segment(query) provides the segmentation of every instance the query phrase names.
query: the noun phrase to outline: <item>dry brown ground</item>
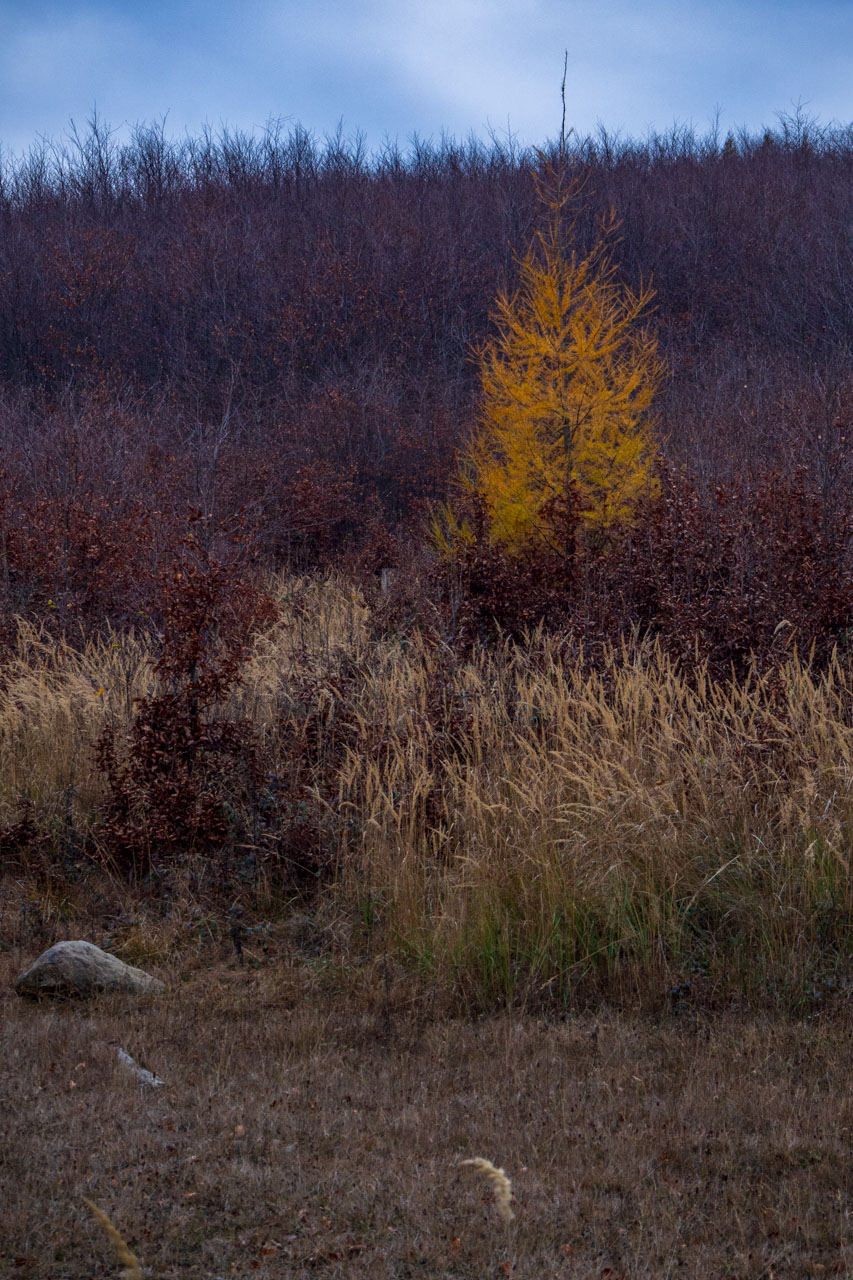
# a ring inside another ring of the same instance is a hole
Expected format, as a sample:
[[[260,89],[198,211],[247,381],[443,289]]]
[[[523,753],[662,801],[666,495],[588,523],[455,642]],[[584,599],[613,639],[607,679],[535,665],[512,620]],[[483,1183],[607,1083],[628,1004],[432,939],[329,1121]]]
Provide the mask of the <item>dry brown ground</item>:
[[[72,1280],[119,1273],[108,1239],[82,1202],[87,1196],[108,1213],[152,1277],[586,1277],[791,1277],[847,1274],[853,1268],[851,1018],[844,1004],[801,1022],[765,1019],[741,1011],[673,1013],[664,1001],[657,1017],[606,1011],[550,1022],[508,1015],[472,1023],[443,1019],[374,980],[350,979],[321,962],[284,957],[254,971],[222,956],[173,966],[167,997],[139,1002],[104,997],[93,1004],[28,1004],[16,998],[10,982],[26,957],[16,945],[0,956],[0,1275],[32,1280]],[[501,1223],[484,1180],[458,1162],[483,1155],[506,1169],[513,1182],[515,1221]],[[168,1086],[144,1093],[116,1059],[117,1044],[162,1075]]]

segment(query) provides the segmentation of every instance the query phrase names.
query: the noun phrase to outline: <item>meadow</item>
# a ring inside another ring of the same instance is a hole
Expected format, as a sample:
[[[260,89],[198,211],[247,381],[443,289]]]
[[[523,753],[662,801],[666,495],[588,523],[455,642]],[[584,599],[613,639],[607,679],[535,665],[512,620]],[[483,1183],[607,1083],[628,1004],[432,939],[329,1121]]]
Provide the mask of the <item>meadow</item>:
[[[469,655],[376,633],[364,597],[335,576],[270,583],[278,620],[256,636],[240,682],[216,714],[264,752],[267,790],[233,829],[256,832],[218,862],[189,850],[132,877],[100,834],[109,791],[94,748],[107,725],[126,734],[154,679],[150,641],[131,632],[73,647],[22,623],[0,706],[4,793],[28,792],[32,812],[3,882],[4,1196],[1,1261],[10,1274],[68,1278],[117,1273],[116,1253],[83,1197],[105,1209],[149,1275],[718,1275],[743,1276],[847,1274],[850,1132],[842,1084],[849,1060],[849,877],[847,871],[851,671],[839,657],[817,672],[795,654],[770,674],[720,682],[695,666],[688,677],[653,644],[636,641],[590,662],[543,632]],[[38,951],[63,936],[83,936],[168,980],[162,1001],[103,997],[90,1006],[27,1004],[13,994],[12,979]],[[459,1162],[483,1156],[508,1170],[515,1218],[502,1223],[488,1186]],[[153,1068],[166,1086],[143,1091],[116,1059],[118,1046]],[[278,789],[303,797],[275,828],[259,817]]]
[[[41,146],[0,174],[0,674],[0,985],[2,1053],[0,1271],[47,1280],[111,1274],[173,1276],[788,1276],[848,1274],[853,694],[853,448],[850,438],[852,136],[797,115],[761,137],[566,138],[539,152],[443,141],[370,157],[338,136],[321,148],[301,130],[170,142],[154,127],[120,147],[97,120],[68,148]],[[83,937],[166,979],[163,998],[27,1005],[13,993],[13,978],[47,945]],[[117,1049],[150,1066],[166,1085],[141,1093]],[[600,321],[617,355],[578,356]]]
[[[170,994],[145,1007],[104,999],[87,1008],[24,1006],[8,985],[18,953],[2,955],[3,1148],[2,1274],[68,1280],[128,1274],[84,1197],[106,1212],[148,1277],[388,1276],[731,1277],[846,1275],[850,1268],[850,1182],[849,1021],[843,1014],[788,1021],[741,1009],[707,1019],[626,1016],[611,1009],[551,1021],[513,1015],[474,1020],[435,1019],[392,967],[389,995],[380,969],[347,976],[282,951],[261,968],[243,970],[210,947],[159,970],[170,982]],[[514,1218],[503,1222],[487,1181],[460,1161],[480,1157],[492,1159],[511,1178]],[[116,1060],[115,1041],[155,1068],[166,1086],[144,1093]]]

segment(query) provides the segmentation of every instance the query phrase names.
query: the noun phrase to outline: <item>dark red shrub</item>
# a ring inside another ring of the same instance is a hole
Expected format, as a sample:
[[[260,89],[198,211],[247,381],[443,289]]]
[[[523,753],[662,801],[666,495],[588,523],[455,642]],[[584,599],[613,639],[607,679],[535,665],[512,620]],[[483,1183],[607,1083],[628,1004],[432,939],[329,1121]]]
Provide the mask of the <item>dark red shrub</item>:
[[[97,761],[109,784],[109,798],[101,834],[104,852],[114,866],[137,877],[200,855],[214,860],[215,878],[227,875],[241,843],[246,844],[264,777],[251,726],[228,718],[224,703],[240,677],[240,669],[254,630],[275,614],[271,602],[250,578],[247,553],[237,530],[227,530],[230,547],[214,554],[209,544],[224,532],[213,530],[198,513],[159,575],[150,613],[157,630],[159,653],[154,667],[160,687],[156,693],[138,701],[131,731],[123,742],[107,731],[97,747]]]

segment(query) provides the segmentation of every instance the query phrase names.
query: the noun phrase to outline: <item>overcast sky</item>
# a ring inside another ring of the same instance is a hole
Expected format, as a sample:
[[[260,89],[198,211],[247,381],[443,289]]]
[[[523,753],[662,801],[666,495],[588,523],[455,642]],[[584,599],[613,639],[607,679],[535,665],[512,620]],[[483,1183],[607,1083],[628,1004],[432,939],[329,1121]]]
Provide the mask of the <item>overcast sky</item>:
[[[718,110],[722,130],[774,126],[798,104],[823,123],[853,121],[853,0],[240,0],[0,0],[0,145],[18,155],[40,136],[60,140],[73,120],[83,127],[95,108],[104,122],[118,129],[165,119],[168,135],[196,134],[204,124],[260,131],[270,118],[301,124],[321,138],[342,121],[345,133],[363,132],[371,149],[388,137],[404,145],[416,131],[422,137],[513,132],[522,144],[541,143],[559,132],[563,49],[568,49],[567,121],[583,134],[599,126],[636,137],[680,123],[707,133]]]

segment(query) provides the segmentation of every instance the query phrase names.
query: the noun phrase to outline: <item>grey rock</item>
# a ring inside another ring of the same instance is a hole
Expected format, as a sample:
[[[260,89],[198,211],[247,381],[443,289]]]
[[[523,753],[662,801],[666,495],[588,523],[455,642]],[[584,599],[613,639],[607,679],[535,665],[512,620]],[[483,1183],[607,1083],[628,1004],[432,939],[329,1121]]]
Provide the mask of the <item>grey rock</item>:
[[[122,992],[132,994],[160,993],[166,989],[162,982],[141,970],[125,963],[90,943],[80,940],[58,942],[42,954],[15,982],[15,989],[19,995],[34,998],[45,996],[75,996],[86,998],[100,992]]]

